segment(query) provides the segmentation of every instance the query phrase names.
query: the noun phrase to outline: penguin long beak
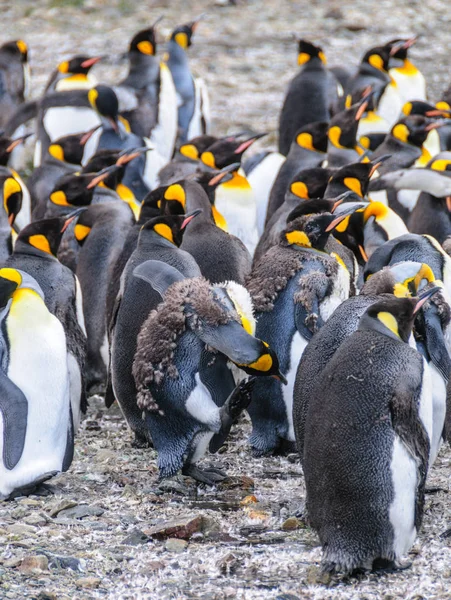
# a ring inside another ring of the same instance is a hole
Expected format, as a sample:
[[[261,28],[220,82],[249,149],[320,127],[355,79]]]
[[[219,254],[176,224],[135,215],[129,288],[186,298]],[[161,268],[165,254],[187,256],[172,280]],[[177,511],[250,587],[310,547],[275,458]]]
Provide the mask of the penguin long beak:
[[[152,29],[154,29],[158,23],[159,24],[164,18],[164,15],[160,15],[154,22],[151,26]]]
[[[221,182],[223,183],[231,179],[232,177],[231,173],[239,169],[240,167],[240,163],[233,163],[227,166],[222,169],[209,181],[208,186],[214,186]]]
[[[358,121],[359,121],[365,112],[368,105],[369,104],[367,100],[364,100],[360,105],[355,115],[355,120]]]
[[[103,181],[111,174],[118,170],[121,167],[116,164],[113,165],[108,167],[99,172],[99,173],[95,178],[90,181],[86,187],[87,189],[91,189]]]
[[[442,121],[438,121],[438,122],[431,123],[429,124],[425,127],[425,131],[429,132],[429,131],[443,127],[446,124]]]
[[[242,143],[234,152],[236,154],[241,154],[247,149],[256,141],[261,138],[267,135],[268,135],[266,131],[265,133],[257,134],[253,136],[252,136]]]
[[[184,220],[181,225],[180,230],[184,230],[189,223],[197,216],[203,212],[202,209],[197,209],[187,214]]]
[[[332,213],[349,197],[355,193],[351,191],[346,191],[338,196],[333,206],[331,211]]]
[[[425,113],[425,116],[430,117],[436,117],[451,118],[451,111],[443,109],[431,109]]]
[[[154,149],[149,147],[145,146],[143,147],[137,148],[133,150],[128,150],[127,153],[122,153],[116,161],[116,165],[121,166],[127,164],[136,158],[149,151]]]
[[[277,374],[272,375],[275,379],[280,381],[283,385],[287,385],[288,383],[288,382],[285,376],[279,371]]]
[[[416,315],[422,307],[431,297],[437,293],[437,292],[442,291],[442,288],[438,286],[433,287],[433,288],[426,290],[419,295],[418,297],[419,299],[414,309],[414,315]]]
[[[82,68],[89,68],[100,61],[102,57],[98,56],[87,59],[81,63],[81,65]]]
[[[451,213],[451,196],[447,196],[446,199],[446,205],[449,212]]]
[[[347,210],[346,210],[335,218],[326,228],[325,231],[328,232],[332,231],[335,227],[336,227],[347,217],[351,215],[358,210],[358,209],[362,207],[357,205],[361,203],[352,203],[351,207]]]
[[[86,210],[87,210],[87,207],[82,207],[80,208],[75,210],[70,213],[64,222],[63,226],[60,232],[63,233],[66,231],[69,226],[80,214]]]
[[[107,119],[110,123],[116,133],[119,134],[119,127],[118,123],[116,119],[112,117],[106,117]]]
[[[376,163],[373,163],[373,165],[371,169],[369,174],[369,178],[371,178],[376,171],[380,166],[382,164],[386,161],[392,156],[391,154],[387,154],[382,156],[378,158]]]
[[[11,143],[6,149],[7,154],[8,153],[12,152],[12,150],[22,143],[24,143],[26,139],[27,139],[34,134],[30,133],[15,139]]]
[[[85,133],[80,140],[80,145],[83,146],[85,145],[95,132],[96,131],[103,126],[100,124]]]

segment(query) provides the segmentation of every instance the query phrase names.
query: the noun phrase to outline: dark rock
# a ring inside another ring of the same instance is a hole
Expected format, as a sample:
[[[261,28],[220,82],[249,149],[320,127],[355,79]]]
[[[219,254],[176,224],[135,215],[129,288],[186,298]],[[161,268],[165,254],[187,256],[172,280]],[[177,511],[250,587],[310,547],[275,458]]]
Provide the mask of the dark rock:
[[[82,519],[89,516],[101,516],[105,512],[103,508],[96,506],[82,505],[78,505],[74,507],[61,510],[58,517],[63,518]]]
[[[132,532],[123,539],[122,544],[135,546],[143,544],[148,543],[150,539],[145,533],[138,529],[134,529]]]
[[[189,539],[193,533],[202,531],[202,517],[200,516],[192,516],[182,517],[178,519],[169,521],[153,526],[148,529],[144,530],[144,533],[150,537],[157,539],[176,538],[185,539]]]

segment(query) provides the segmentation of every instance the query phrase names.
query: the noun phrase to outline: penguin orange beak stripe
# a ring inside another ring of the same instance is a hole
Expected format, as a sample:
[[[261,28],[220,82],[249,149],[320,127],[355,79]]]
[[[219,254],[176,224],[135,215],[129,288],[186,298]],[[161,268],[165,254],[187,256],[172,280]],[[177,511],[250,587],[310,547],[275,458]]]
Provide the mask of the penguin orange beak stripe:
[[[362,257],[365,262],[368,262],[368,256],[363,246],[361,245],[359,245],[359,249]]]
[[[368,101],[365,100],[359,107],[356,113],[355,118],[356,121],[359,121],[363,115],[368,105]]]
[[[101,59],[100,55],[96,57],[93,57],[82,62],[81,65],[82,68],[89,68],[93,66],[94,64],[98,63]]]
[[[372,176],[379,167],[382,164],[389,159],[393,155],[388,154],[382,156],[378,158],[376,163],[374,163],[371,169],[369,174],[369,178],[373,177]]]
[[[446,199],[446,205],[449,212],[451,212],[451,196],[447,196]]]
[[[250,138],[242,143],[235,151],[234,153],[236,154],[240,154],[246,150],[248,148],[257,140],[267,135],[266,131],[265,133],[255,135]]]
[[[442,287],[436,286],[432,288],[428,290],[427,290],[419,296],[419,300],[416,305],[413,312],[415,314],[417,314],[424,304],[434,295],[439,291],[442,291]]]
[[[202,209],[197,209],[192,212],[188,214],[182,223],[180,229],[182,230],[186,228],[186,227],[195,217],[203,212]]]
[[[120,166],[123,165],[127,164],[133,160],[133,159],[137,158],[142,154],[149,151],[153,150],[152,148],[144,147],[136,150],[130,153],[127,153],[120,156],[116,162],[116,165]]]
[[[283,385],[287,385],[288,383],[287,379],[285,377],[282,373],[279,372],[278,374],[275,374],[271,376],[275,378],[275,379],[280,381]]]
[[[6,152],[9,153],[20,144],[22,143],[33,134],[29,133],[14,140],[11,143],[6,149]]]
[[[430,117],[439,117],[450,118],[451,116],[451,111],[446,110],[442,109],[431,109],[425,113],[425,116]]]
[[[94,133],[96,131],[101,127],[100,123],[99,125],[92,129],[88,131],[84,134],[80,140],[80,145],[84,146]]]
[[[436,122],[428,124],[425,128],[425,131],[429,131],[428,132],[434,129],[437,129],[444,126],[444,123],[440,121],[438,122]]]

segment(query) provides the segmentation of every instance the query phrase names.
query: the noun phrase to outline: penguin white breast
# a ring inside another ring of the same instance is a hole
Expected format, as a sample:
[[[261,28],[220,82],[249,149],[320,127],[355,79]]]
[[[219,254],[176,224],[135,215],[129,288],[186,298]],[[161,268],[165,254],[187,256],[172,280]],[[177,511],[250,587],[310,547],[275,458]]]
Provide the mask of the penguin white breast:
[[[431,377],[432,399],[432,433],[430,453],[429,470],[432,466],[436,459],[442,443],[442,436],[446,413],[446,383],[443,377],[431,361],[428,365]]]
[[[281,385],[283,395],[283,399],[286,407],[288,426],[288,440],[295,441],[293,418],[293,393],[296,376],[297,368],[303,353],[308,343],[308,341],[300,335],[298,331],[296,331],[292,339],[290,353],[290,363],[288,371],[285,374],[287,381],[287,385]]]
[[[403,104],[409,101],[415,100],[422,101],[426,101],[426,84],[425,79],[421,72],[417,70],[416,74],[409,74],[403,73],[402,69],[392,68],[389,72],[390,76],[394,79],[397,85],[398,92],[402,100]]]
[[[12,471],[8,471],[0,463],[0,493],[8,494],[19,486],[32,482],[35,478],[47,472],[61,470],[66,447],[69,422],[69,377],[64,329],[58,319],[49,312],[38,295],[33,292],[28,292],[17,304],[13,301],[6,323],[9,342],[9,362],[6,374],[11,381],[21,389],[28,401],[27,429],[24,448],[19,463]],[[0,414],[0,447],[3,442],[3,422]]]
[[[210,393],[199,377],[199,372],[195,376],[196,386],[190,393],[186,401],[185,406],[186,410],[193,418],[207,426],[212,432],[217,432],[220,430],[221,424],[220,416],[218,407],[212,399]]]
[[[331,290],[330,295],[325,297],[320,306],[320,313],[323,320],[327,321],[336,309],[345,300],[349,297],[350,285],[350,278],[349,271],[337,261],[338,263],[338,271]]]
[[[207,132],[208,134],[210,121],[209,102],[208,91],[206,86],[202,79],[198,78],[194,78],[195,96],[195,103],[193,115],[188,127],[187,139],[191,139]]]
[[[239,176],[239,185],[228,185],[234,183],[235,179],[222,185],[217,188],[215,198],[215,206],[221,215],[223,215],[227,223],[229,232],[241,239],[252,255],[258,242],[257,219],[257,213],[255,197],[252,189],[246,179]]]
[[[284,156],[277,152],[271,152],[251,171],[247,177],[255,196],[256,201],[257,221],[257,228],[259,236],[263,233],[268,203],[271,190],[282,165],[286,159]]]
[[[161,63],[160,68],[160,83],[158,113],[158,122],[151,133],[150,138],[157,148],[158,152],[168,161],[172,159],[177,134],[178,120],[177,99],[175,86],[169,69],[166,64]]]
[[[43,125],[51,141],[53,141],[61,137],[74,134],[85,132],[95,127],[101,123],[100,118],[94,110],[86,107],[65,106],[50,108],[45,112],[43,119]]]
[[[390,129],[397,121],[400,115],[402,109],[403,103],[402,99],[398,91],[398,87],[391,83],[386,86],[386,87],[383,93],[378,106],[377,113],[380,116],[388,123]]]
[[[416,205],[421,192],[417,190],[410,190],[404,189],[397,192],[397,199],[400,204],[410,212],[412,212]]]
[[[415,505],[417,489],[417,463],[408,450],[398,435],[394,435],[393,449],[391,463],[391,473],[394,497],[389,509],[389,519],[394,531],[393,550],[396,558],[399,558],[408,552],[415,540],[416,535],[415,520]]]

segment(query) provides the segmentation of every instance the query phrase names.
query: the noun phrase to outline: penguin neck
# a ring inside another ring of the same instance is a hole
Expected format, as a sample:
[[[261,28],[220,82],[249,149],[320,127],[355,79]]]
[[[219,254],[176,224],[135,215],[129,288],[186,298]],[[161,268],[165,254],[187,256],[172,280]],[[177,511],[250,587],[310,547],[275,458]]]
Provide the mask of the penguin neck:
[[[154,231],[149,229],[147,230],[143,229],[140,233],[138,240],[138,248],[145,251],[156,248],[177,249],[176,245]]]
[[[372,317],[365,313],[361,318],[359,322],[358,331],[371,331],[384,336],[392,339],[400,343],[405,343],[402,339],[393,332],[380,321],[376,318]]]
[[[168,50],[169,58],[167,62],[169,66],[182,65],[188,67],[189,62],[188,57],[186,52],[178,43],[173,40],[169,40],[167,48]]]
[[[17,255],[19,254],[36,257],[43,259],[54,261],[59,260],[54,255],[47,252],[45,252],[18,238],[16,241],[13,252],[13,255]]]
[[[133,78],[138,77],[141,83],[141,87],[154,83],[156,83],[160,73],[160,63],[156,56],[152,55],[146,55],[139,52],[131,52],[128,54],[129,62],[129,67],[128,78],[133,77]]]
[[[365,62],[360,64],[359,70],[359,74],[372,76],[385,82],[390,83],[390,78],[389,74],[374,67],[368,63]]]

